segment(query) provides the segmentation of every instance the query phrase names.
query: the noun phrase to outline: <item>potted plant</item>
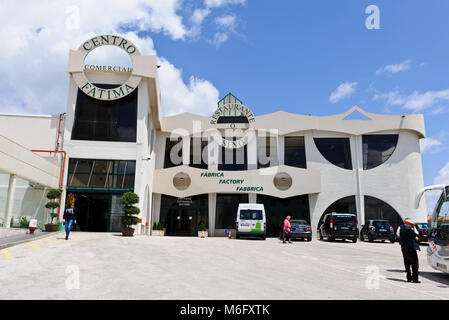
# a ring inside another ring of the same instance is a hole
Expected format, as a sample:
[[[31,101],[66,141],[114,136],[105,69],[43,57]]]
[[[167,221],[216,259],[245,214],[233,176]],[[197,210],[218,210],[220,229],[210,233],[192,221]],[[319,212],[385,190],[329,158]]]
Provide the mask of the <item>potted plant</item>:
[[[49,201],[45,206],[46,208],[51,210],[50,217],[50,223],[46,224],[45,225],[45,231],[49,232],[53,232],[58,231],[59,226],[57,223],[53,223],[54,219],[58,217],[58,213],[55,213],[54,210],[60,206],[60,203],[56,201],[61,195],[61,191],[57,189],[52,189],[48,191],[46,198],[50,200]]]
[[[155,222],[152,229],[151,234],[153,236],[164,236],[165,234],[164,228],[161,222]]]
[[[204,222],[200,222],[198,229],[198,237],[204,238],[208,237],[208,233],[206,225]]]
[[[121,200],[124,205],[123,210],[125,215],[121,217],[122,231],[122,235],[127,237],[133,236],[135,230],[132,226],[137,224],[140,218],[136,217],[140,212],[140,208],[133,206],[139,202],[139,196],[135,193],[131,192],[127,192],[122,196]]]

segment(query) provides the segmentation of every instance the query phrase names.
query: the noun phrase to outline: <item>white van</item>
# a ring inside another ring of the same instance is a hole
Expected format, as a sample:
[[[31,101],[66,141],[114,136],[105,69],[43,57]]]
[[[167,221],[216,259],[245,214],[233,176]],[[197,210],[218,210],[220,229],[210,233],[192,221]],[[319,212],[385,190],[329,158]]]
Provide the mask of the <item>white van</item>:
[[[260,237],[265,240],[266,238],[266,216],[263,204],[239,204],[236,221],[236,237],[238,240],[241,236],[254,237]]]

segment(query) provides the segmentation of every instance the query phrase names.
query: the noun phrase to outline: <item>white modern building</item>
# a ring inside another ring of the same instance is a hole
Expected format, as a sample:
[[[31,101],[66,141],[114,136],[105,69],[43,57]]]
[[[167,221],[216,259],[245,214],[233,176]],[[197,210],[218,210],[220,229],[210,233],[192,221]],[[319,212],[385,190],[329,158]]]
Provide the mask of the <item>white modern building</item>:
[[[287,215],[308,220],[316,231],[323,214],[330,212],[356,213],[360,224],[369,219],[388,219],[396,226],[406,217],[426,221],[425,201],[418,209],[414,207],[415,194],[424,186],[419,140],[425,137],[423,115],[386,115],[368,113],[356,106],[342,114],[327,116],[311,116],[278,111],[264,115],[256,115],[240,100],[230,93],[218,102],[216,111],[208,117],[186,113],[168,117],[162,117],[161,95],[171,94],[159,90],[157,58],[141,56],[138,50],[131,42],[118,36],[104,35],[88,40],[70,54],[68,68],[70,81],[66,114],[60,127],[58,117],[20,116],[0,115],[0,125],[12,118],[29,123],[20,125],[20,129],[0,130],[0,134],[31,150],[39,149],[65,151],[67,155],[65,163],[58,157],[52,161],[62,174],[63,206],[68,194],[74,197],[79,231],[120,231],[119,218],[122,214],[120,197],[124,192],[133,191],[140,196],[141,222],[137,227],[137,233],[149,235],[154,222],[161,222],[170,236],[195,236],[200,223],[205,222],[211,236],[225,236],[225,230],[234,228],[238,203],[263,203],[266,209],[268,234],[278,236],[280,222]],[[102,45],[114,45],[126,51],[132,59],[133,69],[127,69],[110,66],[84,66],[84,59],[89,52]]]

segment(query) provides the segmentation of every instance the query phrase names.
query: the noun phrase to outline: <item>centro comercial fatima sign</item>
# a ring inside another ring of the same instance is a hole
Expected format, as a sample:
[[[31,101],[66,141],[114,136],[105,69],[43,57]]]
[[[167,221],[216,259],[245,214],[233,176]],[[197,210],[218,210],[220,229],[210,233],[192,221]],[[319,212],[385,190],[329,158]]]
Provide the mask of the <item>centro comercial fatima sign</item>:
[[[117,35],[100,35],[90,39],[82,44],[75,53],[74,57],[77,63],[83,65],[85,59],[90,52],[99,47],[107,45],[119,47],[129,55],[133,64],[133,68],[130,76],[125,83],[115,88],[107,89],[97,87],[88,80],[84,72],[85,68],[83,67],[78,70],[73,70],[72,74],[74,79],[78,86],[84,93],[93,98],[106,101],[115,100],[125,97],[134,91],[137,87],[142,79],[141,75],[135,74],[135,66],[141,62],[140,58],[142,57],[138,49],[132,42]]]

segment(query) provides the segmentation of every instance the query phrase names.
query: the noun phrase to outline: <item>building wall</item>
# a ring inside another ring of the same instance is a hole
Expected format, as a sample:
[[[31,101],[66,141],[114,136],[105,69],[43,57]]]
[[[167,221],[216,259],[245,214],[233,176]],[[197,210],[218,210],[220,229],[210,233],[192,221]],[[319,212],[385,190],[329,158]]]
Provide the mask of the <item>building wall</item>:
[[[310,213],[312,228],[316,230],[324,211],[337,200],[350,196],[356,196],[356,206],[360,224],[364,224],[364,196],[374,197],[386,203],[395,209],[402,219],[409,217],[418,221],[426,221],[425,200],[418,209],[414,208],[414,200],[417,193],[423,186],[422,165],[419,145],[420,133],[410,130],[391,130],[379,131],[372,134],[399,134],[398,142],[395,150],[389,159],[379,166],[368,170],[363,170],[363,154],[362,135],[351,135],[347,133],[311,130],[290,133],[285,136],[305,136],[305,141],[307,169],[303,171],[318,171],[321,184],[319,192],[301,192],[299,187],[293,188],[292,192],[298,194],[309,194]],[[194,170],[205,171],[184,166],[174,167],[163,170],[165,149],[165,142],[170,133],[162,132],[158,135],[157,153],[159,154],[156,165],[156,182],[165,181],[160,186],[156,187],[155,192],[181,197],[203,194],[205,190],[214,190],[209,193],[210,209],[215,209],[215,193],[231,193],[224,186],[222,190],[204,180],[196,179]],[[346,137],[350,139],[352,170],[340,168],[328,161],[318,150],[314,141],[316,137]],[[192,179],[192,185],[185,191],[176,191],[172,186],[172,178],[178,172],[187,172]],[[234,176],[239,176],[243,179],[250,179],[255,172],[261,172],[254,168],[250,171],[226,172],[227,177]],[[283,164],[284,136],[278,136],[278,155],[279,163]],[[293,175],[293,179],[299,179],[302,185],[309,185],[315,182],[316,177],[309,179]],[[257,145],[250,142],[248,146],[248,159],[257,152]],[[272,179],[274,174],[281,171],[285,171],[282,166],[276,166],[272,175],[261,176],[260,179]],[[188,159],[189,148],[183,148],[183,157]],[[160,208],[154,207],[155,217],[158,217]],[[160,194],[154,196],[155,201],[160,201]],[[279,191],[277,197],[285,197],[284,193]],[[251,195],[252,200],[256,202],[257,196]],[[215,213],[210,213],[210,222]],[[209,170],[215,170],[214,166],[209,166]],[[190,141],[190,135],[183,139]]]
[[[2,114],[0,114],[0,134],[29,149],[35,149],[54,150],[56,147],[57,134],[59,121],[59,116],[41,115]]]
[[[138,87],[137,109],[137,133],[136,142],[111,142],[76,140],[71,140],[71,134],[74,124],[76,100],[78,88],[73,79],[71,78],[68,98],[64,145],[69,158],[113,160],[131,160],[136,161],[136,169],[134,191],[139,197],[141,202],[137,205],[141,211],[139,218],[143,220],[136,228],[136,234],[147,233],[146,223],[151,221],[151,193],[153,181],[152,174],[156,159],[156,154],[154,150],[150,150],[149,131],[148,125],[153,127],[152,122],[150,103],[150,94],[148,88],[147,80],[143,78]],[[124,80],[114,74],[108,73],[92,73],[89,78],[95,83],[114,84]],[[68,170],[68,166],[65,167],[65,178],[64,185],[67,186]],[[66,192],[64,192],[63,199],[66,197]]]

